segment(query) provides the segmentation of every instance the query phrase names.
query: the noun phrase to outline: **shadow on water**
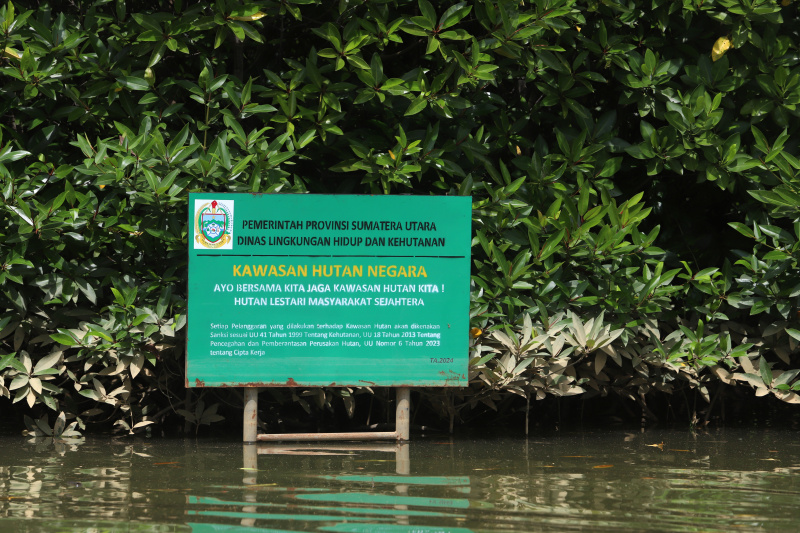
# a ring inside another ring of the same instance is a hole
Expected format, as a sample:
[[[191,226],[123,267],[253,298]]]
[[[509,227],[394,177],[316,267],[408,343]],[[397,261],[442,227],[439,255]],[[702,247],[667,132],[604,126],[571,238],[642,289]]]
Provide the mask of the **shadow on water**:
[[[800,447],[794,432],[721,430],[703,435],[669,431],[627,432],[586,432],[551,435],[530,440],[486,437],[462,441],[423,439],[406,444],[294,444],[244,445],[232,442],[181,440],[145,440],[27,441],[18,437],[0,439],[0,531],[106,531],[203,532],[297,531],[423,533],[444,532],[537,531],[800,531],[800,515],[796,511],[800,496]]]

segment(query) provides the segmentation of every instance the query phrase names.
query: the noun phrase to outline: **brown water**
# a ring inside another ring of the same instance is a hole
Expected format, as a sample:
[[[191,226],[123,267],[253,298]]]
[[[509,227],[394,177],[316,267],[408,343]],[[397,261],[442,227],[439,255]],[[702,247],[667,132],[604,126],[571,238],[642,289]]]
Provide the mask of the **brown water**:
[[[627,433],[620,431],[559,433],[528,439],[490,438],[480,439],[418,438],[407,445],[276,445],[248,446],[228,441],[192,440],[87,440],[79,444],[48,441],[33,443],[21,437],[0,438],[0,532],[35,531],[178,531],[211,532],[298,531],[404,533],[520,531],[800,531],[800,442],[795,431],[753,430],[722,430],[708,433],[664,432]]]

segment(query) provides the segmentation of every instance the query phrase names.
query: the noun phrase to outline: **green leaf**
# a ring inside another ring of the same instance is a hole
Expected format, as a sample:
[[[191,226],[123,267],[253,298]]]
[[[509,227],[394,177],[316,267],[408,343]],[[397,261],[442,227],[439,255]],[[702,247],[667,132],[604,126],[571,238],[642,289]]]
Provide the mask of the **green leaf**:
[[[139,325],[146,319],[151,316],[150,315],[149,313],[145,313],[137,315],[131,323],[131,327],[135,327]]]
[[[316,134],[315,130],[311,129],[303,134],[297,141],[297,148],[302,148],[309,144],[315,138]]]
[[[504,253],[498,248],[494,247],[492,250],[492,257],[499,267],[501,272],[506,276],[510,276],[511,272],[509,265]]]
[[[4,370],[7,367],[12,365],[12,360],[15,360],[16,353],[12,353],[6,355],[0,356],[0,370]]]
[[[8,146],[1,150],[0,151],[0,163],[13,162],[23,158],[24,157],[30,155],[30,152],[22,150],[12,151],[10,146]]]
[[[112,344],[114,341],[113,337],[111,336],[109,332],[105,331],[100,328],[95,326],[96,327],[90,327],[87,333],[87,336],[92,336],[101,338]]]
[[[414,115],[420,112],[427,107],[428,103],[427,99],[423,96],[419,96],[410,103],[404,114],[406,116]]]
[[[750,238],[754,238],[754,234],[753,230],[749,227],[739,222],[730,222],[729,225],[743,235]]]
[[[776,389],[777,388],[782,385],[784,386],[788,386],[790,382],[796,378],[800,373],[800,369],[794,369],[781,373],[774,381]]]
[[[141,91],[150,89],[150,86],[144,78],[131,76],[125,76],[117,78],[117,80],[122,86],[132,90]]]
[[[768,386],[770,386],[773,380],[773,377],[771,369],[765,358],[762,356],[759,361],[759,372],[762,379],[764,383]]]
[[[11,380],[11,381],[7,388],[11,391],[20,389],[28,385],[29,381],[29,377],[24,374],[20,375]]]
[[[50,338],[56,342],[63,345],[68,346],[74,346],[80,344],[78,340],[73,337],[72,335],[64,333],[53,333],[55,334],[50,334]]]
[[[436,13],[434,8],[428,0],[418,0],[418,4],[423,17],[430,23],[432,28],[436,21]]]
[[[47,355],[38,361],[37,362],[32,372],[37,375],[49,369],[52,369],[58,362],[62,356],[62,353],[57,351]]]
[[[467,6],[465,1],[450,7],[444,12],[439,21],[439,30],[441,31],[454,25],[468,15],[472,8],[472,6]]]
[[[80,389],[79,394],[85,397],[95,401],[101,401],[101,396],[95,390],[91,389]]]

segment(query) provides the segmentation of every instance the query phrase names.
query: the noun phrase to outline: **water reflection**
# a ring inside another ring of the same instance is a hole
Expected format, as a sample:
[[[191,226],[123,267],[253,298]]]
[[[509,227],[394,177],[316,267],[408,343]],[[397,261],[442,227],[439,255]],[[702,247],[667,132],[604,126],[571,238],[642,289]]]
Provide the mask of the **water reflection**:
[[[252,491],[245,493],[245,502],[206,498],[189,497],[187,503],[212,508],[190,509],[188,514],[207,517],[240,518],[242,527],[253,527],[257,520],[336,521],[344,519],[348,522],[369,522],[369,531],[398,530],[420,530],[408,525],[409,517],[466,518],[449,511],[453,508],[469,508],[470,502],[466,499],[407,497],[409,485],[446,486],[469,485],[469,478],[440,476],[410,477],[410,444],[305,444],[289,445],[271,444],[243,445],[243,483],[246,488],[264,487],[257,482],[258,455],[321,456],[349,456],[357,452],[393,453],[396,476],[372,475],[368,476],[346,475],[318,475],[313,477],[347,488],[357,487],[360,483],[374,491],[376,483],[393,485],[394,494],[380,494],[373,492],[333,492],[315,487],[308,489],[294,488],[288,497],[297,501],[280,503],[257,502],[256,493]],[[266,513],[264,509],[271,510],[294,509],[298,514]],[[319,530],[338,531],[337,527],[353,527],[353,524],[336,524]],[[220,506],[241,507],[241,511],[220,511]],[[416,510],[409,506],[438,508],[444,511]]]
[[[210,531],[440,532],[605,530],[662,531],[800,531],[800,517],[796,511],[800,496],[800,446],[793,433],[724,431],[705,435],[669,432],[554,435],[536,440],[494,439],[459,441],[422,439],[405,445],[309,444],[243,446],[232,442],[91,440],[81,443],[3,439],[0,444],[0,531]]]

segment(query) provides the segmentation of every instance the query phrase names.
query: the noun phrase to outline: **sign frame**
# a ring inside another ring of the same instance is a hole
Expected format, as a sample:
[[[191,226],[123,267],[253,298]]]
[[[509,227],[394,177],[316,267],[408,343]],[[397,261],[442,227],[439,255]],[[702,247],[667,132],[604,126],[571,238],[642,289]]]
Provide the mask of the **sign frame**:
[[[471,227],[471,196],[398,196],[220,193],[189,193],[189,270],[186,387],[345,386],[435,386],[456,387],[467,386]],[[308,344],[272,351],[289,342],[288,333]],[[231,349],[245,342],[241,350]],[[247,345],[257,341],[258,349]],[[282,364],[285,370],[272,370]]]

